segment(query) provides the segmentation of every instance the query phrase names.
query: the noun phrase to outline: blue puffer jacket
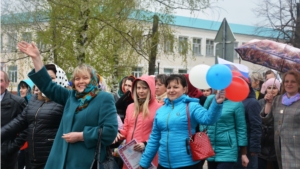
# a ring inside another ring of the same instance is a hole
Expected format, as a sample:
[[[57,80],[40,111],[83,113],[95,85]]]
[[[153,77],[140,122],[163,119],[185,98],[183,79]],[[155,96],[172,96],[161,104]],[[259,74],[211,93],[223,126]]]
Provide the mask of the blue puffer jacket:
[[[237,162],[238,156],[238,148],[241,146],[247,146],[247,128],[245,118],[245,111],[242,102],[233,102],[229,100],[224,100],[223,105],[222,114],[219,120],[213,125],[207,126],[208,135],[216,155],[212,157],[207,159],[208,161],[221,162]]]
[[[198,123],[206,125],[210,125],[214,123],[218,120],[221,115],[222,108],[222,104],[217,104],[214,99],[208,111],[200,105],[198,99],[191,98],[186,95],[182,95],[182,96],[172,101],[165,99],[165,103],[162,107],[157,110],[155,118],[153,124],[152,132],[148,141],[145,152],[144,152],[140,161],[140,166],[145,167],[149,167],[152,160],[157,152],[158,150],[159,156],[159,164],[166,168],[176,168],[193,165],[199,161],[193,161],[191,155],[187,155],[186,144],[186,140],[189,136],[188,131],[188,122],[186,112],[186,106],[189,102],[189,106],[192,134],[194,134],[196,126]]]

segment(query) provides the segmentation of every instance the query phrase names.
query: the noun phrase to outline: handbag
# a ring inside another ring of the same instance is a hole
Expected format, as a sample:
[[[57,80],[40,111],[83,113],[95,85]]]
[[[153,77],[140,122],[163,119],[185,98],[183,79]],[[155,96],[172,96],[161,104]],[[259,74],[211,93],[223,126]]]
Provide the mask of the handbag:
[[[110,147],[106,147],[106,159],[102,162],[100,161],[101,153],[101,140],[102,132],[102,128],[103,127],[99,128],[98,133],[99,133],[97,145],[94,157],[94,159],[91,165],[90,169],[119,169],[119,168],[112,155],[112,153],[109,148]]]
[[[186,145],[187,153],[190,154],[189,149],[188,151],[188,146],[189,144],[192,156],[193,161],[197,161],[206,159],[207,158],[215,155],[215,153],[210,142],[210,140],[208,136],[207,135],[207,131],[206,129],[201,132],[197,132],[193,135],[192,136],[191,130],[190,119],[190,115],[188,105],[190,104],[187,104],[186,107],[186,112],[188,121],[188,125],[189,137],[186,141]]]

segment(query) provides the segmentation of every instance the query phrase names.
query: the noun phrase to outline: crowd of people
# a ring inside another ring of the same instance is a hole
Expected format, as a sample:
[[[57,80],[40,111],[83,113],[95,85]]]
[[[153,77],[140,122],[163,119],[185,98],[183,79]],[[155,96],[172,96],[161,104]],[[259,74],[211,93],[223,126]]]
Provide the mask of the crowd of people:
[[[225,90],[217,91],[211,88],[207,89],[197,89],[191,83],[188,74],[183,75],[177,74],[169,75],[161,74],[154,76],[144,75],[138,78],[130,75],[125,77],[120,81],[118,91],[114,93],[106,92],[107,86],[103,86],[103,80],[93,67],[85,64],[75,67],[70,84],[65,73],[57,64],[43,64],[38,48],[32,43],[21,42],[17,44],[20,51],[31,57],[34,68],[28,75],[29,79],[21,80],[18,86],[18,96],[8,92],[9,80],[6,72],[0,70],[1,96],[1,168],[6,169],[61,169],[90,169],[98,141],[98,130],[102,127],[101,148],[101,161],[105,161],[107,148],[115,155],[114,159],[120,168],[127,169],[126,165],[114,150],[119,146],[127,143],[133,140],[137,141],[132,150],[143,153],[139,162],[139,169],[148,168],[152,164],[158,169],[202,169],[205,160],[195,162],[189,152],[190,148],[186,141],[189,137],[187,111],[189,111],[191,129],[192,133],[205,130],[209,136],[215,155],[206,159],[208,169],[293,169],[300,168],[300,140],[299,124],[300,104],[300,73],[292,70],[284,74],[281,79],[272,69],[265,72],[254,72],[249,75],[249,79],[241,77],[248,85],[250,92],[245,100],[238,102],[227,100]]]

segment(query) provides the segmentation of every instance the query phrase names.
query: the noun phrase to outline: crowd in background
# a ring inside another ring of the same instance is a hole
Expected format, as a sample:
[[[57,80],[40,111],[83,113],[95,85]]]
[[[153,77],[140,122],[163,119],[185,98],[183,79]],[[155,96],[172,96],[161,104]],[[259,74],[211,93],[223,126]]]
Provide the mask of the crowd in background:
[[[138,78],[131,75],[125,77],[120,81],[117,93],[109,93],[102,77],[91,66],[83,64],[75,68],[70,83],[64,71],[58,66],[54,64],[43,64],[38,50],[34,44],[23,42],[17,44],[20,50],[31,57],[35,67],[28,75],[29,79],[21,80],[18,86],[18,96],[10,93],[7,89],[9,82],[6,72],[1,71],[1,168],[6,169],[44,169],[59,169],[90,168],[98,138],[98,130],[102,127],[101,153],[105,154],[106,147],[110,148],[119,167],[125,169],[127,167],[115,151],[117,147],[134,139],[138,142],[133,149],[143,153],[139,163],[139,168],[148,168],[152,163],[159,169],[173,168],[188,169],[202,169],[205,161],[193,161],[186,145],[186,138],[189,138],[186,113],[189,109],[192,133],[206,130],[216,156],[206,158],[208,169],[237,169],[241,168],[258,169],[287,169],[300,168],[300,134],[299,130],[300,110],[300,73],[295,71],[289,71],[284,74],[281,79],[277,73],[271,70],[264,72],[252,72],[248,78],[240,77],[247,82],[250,91],[246,99],[237,103],[225,98],[226,92],[212,89],[197,89],[190,82],[188,74],[182,75],[177,74],[171,75],[160,74],[155,76],[144,75]],[[106,156],[101,156],[102,162]]]

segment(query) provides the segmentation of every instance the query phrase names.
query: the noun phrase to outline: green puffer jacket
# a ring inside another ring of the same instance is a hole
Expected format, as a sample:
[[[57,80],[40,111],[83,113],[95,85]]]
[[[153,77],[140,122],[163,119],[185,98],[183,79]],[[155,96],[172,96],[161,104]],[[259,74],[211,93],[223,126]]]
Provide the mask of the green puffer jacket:
[[[208,161],[221,162],[236,162],[238,157],[238,150],[240,146],[247,146],[247,130],[245,118],[245,111],[242,102],[233,102],[226,99],[223,103],[223,107],[222,114],[219,120],[213,125],[207,127],[209,137],[214,150],[216,155],[212,157],[207,159]],[[207,98],[207,105],[211,102],[210,100],[214,98],[214,95],[212,95]]]

